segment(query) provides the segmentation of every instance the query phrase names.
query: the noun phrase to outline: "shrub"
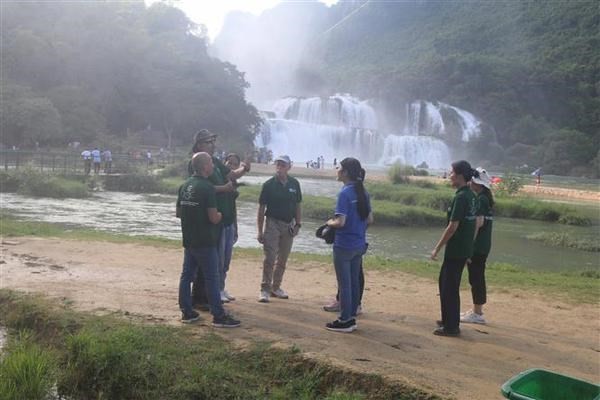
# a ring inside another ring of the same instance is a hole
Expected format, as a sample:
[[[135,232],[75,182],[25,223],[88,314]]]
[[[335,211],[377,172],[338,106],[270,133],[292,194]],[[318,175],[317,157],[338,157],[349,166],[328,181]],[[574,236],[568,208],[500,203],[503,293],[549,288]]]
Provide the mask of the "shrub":
[[[408,176],[414,176],[416,173],[416,169],[411,166],[398,163],[392,165],[388,171],[388,176],[391,182],[395,184],[401,184],[409,182]]]
[[[16,173],[16,177],[19,181],[18,193],[25,195],[37,197],[68,198],[83,198],[89,196],[87,185],[85,183],[78,180],[44,174],[32,168],[27,167]]]
[[[524,184],[523,182],[523,178],[518,176],[511,173],[507,173],[503,178],[501,182],[496,185],[495,190],[495,194],[502,196],[511,196],[516,194],[520,191]]]
[[[15,174],[10,172],[0,171],[0,192],[17,192],[19,187],[19,179],[15,175]]]
[[[13,399],[42,400],[49,398],[56,374],[56,369],[54,360],[50,353],[32,342],[27,334],[21,334],[18,339],[11,343],[6,349],[6,354],[0,360],[0,399]]]

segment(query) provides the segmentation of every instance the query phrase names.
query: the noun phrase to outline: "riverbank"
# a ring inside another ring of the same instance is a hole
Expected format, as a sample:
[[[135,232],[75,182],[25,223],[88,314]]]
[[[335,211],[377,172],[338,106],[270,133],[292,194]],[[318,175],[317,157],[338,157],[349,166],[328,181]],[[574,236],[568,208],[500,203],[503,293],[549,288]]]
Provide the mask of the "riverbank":
[[[546,367],[565,373],[594,381],[600,372],[597,361],[599,329],[597,315],[597,299],[591,304],[577,304],[559,299],[553,294],[490,285],[490,301],[486,308],[487,326],[463,326],[463,335],[460,339],[442,338],[430,335],[439,312],[436,282],[432,279],[384,268],[377,271],[369,265],[366,272],[365,313],[359,319],[359,330],[350,336],[326,332],[324,324],[335,317],[319,308],[335,293],[335,278],[328,258],[292,257],[284,284],[291,297],[289,301],[275,301],[265,305],[256,302],[260,281],[261,260],[258,252],[242,251],[235,256],[228,280],[229,290],[239,299],[226,307],[243,320],[243,328],[224,332],[210,329],[207,314],[197,328],[201,332],[215,332],[237,344],[252,343],[257,339],[271,341],[277,346],[300,348],[307,357],[335,366],[342,366],[356,372],[375,373],[406,385],[418,387],[443,396],[483,400],[497,398],[500,384],[514,374],[530,367]],[[77,310],[98,314],[112,313],[137,315],[148,322],[178,327],[177,286],[181,262],[181,250],[173,243],[155,246],[139,244],[25,237],[2,239],[2,288],[42,294],[73,305]],[[468,286],[463,285],[463,307],[468,307],[469,297]]]
[[[534,197],[556,199],[557,200],[564,199],[580,200],[582,201],[600,203],[600,185],[597,191],[573,189],[543,184],[539,186],[533,185],[524,185],[520,192]],[[336,179],[336,171],[331,165],[324,169],[319,169],[307,168],[303,165],[294,165],[290,172],[292,176],[326,179]],[[373,169],[367,171],[367,181],[378,182],[390,182],[385,169]],[[256,164],[252,164],[252,173],[256,174],[269,175],[274,173],[274,165]],[[438,184],[442,184],[448,181],[436,176],[418,177],[410,177],[410,179],[428,181]]]

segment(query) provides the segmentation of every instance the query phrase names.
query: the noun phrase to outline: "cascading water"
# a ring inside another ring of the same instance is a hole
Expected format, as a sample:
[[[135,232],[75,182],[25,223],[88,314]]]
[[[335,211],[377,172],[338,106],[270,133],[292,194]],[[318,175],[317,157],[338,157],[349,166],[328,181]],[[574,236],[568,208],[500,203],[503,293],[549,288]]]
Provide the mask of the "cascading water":
[[[334,158],[355,157],[364,162],[376,162],[380,156],[383,140],[377,132],[377,118],[373,109],[367,103],[346,95],[336,95],[325,98],[316,97],[310,98],[301,98],[287,97],[276,102],[273,107],[276,118],[267,118],[263,127],[255,142],[256,147],[267,147],[275,154],[288,154],[294,161],[302,163],[323,156],[329,164]]]
[[[335,158],[340,159],[350,156],[355,157],[368,164],[388,164],[399,162],[415,166],[425,161],[430,168],[446,168],[451,160],[450,151],[445,141],[467,141],[480,135],[480,122],[472,113],[441,102],[414,101],[406,105],[405,116],[405,124],[401,135],[382,135],[378,130],[378,122],[375,110],[365,101],[361,101],[348,95],[336,95],[328,97],[317,97],[307,98],[287,97],[277,101],[270,116],[265,116],[265,122],[255,140],[256,147],[270,149],[274,155],[287,154],[299,164],[323,156],[328,164]]]
[[[390,135],[385,138],[383,155],[380,161],[381,164],[388,165],[399,162],[406,165],[416,166],[424,162],[431,168],[438,169],[446,168],[451,162],[450,152],[447,145],[441,140],[433,137],[421,136],[412,136],[406,135],[402,136]]]

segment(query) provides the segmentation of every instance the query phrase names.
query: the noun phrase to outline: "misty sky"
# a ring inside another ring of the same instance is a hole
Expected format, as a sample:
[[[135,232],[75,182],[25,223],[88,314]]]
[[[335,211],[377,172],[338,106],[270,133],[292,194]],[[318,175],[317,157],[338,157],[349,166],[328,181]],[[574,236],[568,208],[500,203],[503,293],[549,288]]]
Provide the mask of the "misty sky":
[[[263,11],[272,7],[279,3],[285,1],[279,0],[176,0],[171,3],[184,11],[191,20],[197,23],[205,25],[208,31],[208,35],[211,41],[219,34],[226,14],[231,11],[243,11],[258,15]],[[335,4],[339,0],[317,0],[327,5]],[[145,0],[147,6],[160,0]],[[315,1],[313,0],[284,0],[290,2]]]

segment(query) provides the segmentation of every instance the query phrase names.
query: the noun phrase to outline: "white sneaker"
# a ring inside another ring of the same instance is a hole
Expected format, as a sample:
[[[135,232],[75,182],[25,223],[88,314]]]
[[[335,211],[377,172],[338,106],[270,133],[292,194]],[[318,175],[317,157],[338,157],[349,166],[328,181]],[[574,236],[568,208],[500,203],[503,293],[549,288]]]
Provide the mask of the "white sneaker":
[[[469,310],[465,312],[460,313],[460,317],[462,318],[474,313],[472,309]]]
[[[220,294],[220,298],[222,303],[228,303],[230,301],[228,297],[226,295],[224,291],[221,291]]]
[[[268,292],[266,291],[261,291],[258,301],[262,303],[267,303],[270,301],[269,298],[270,297]]]
[[[461,316],[460,321],[464,323],[482,324],[486,324],[486,322],[483,316],[483,315],[478,314],[473,312],[469,314],[464,316]]]
[[[235,301],[236,299],[235,297],[230,294],[229,294],[227,290],[225,290],[222,292],[229,301]]]
[[[287,299],[289,298],[288,294],[282,289],[280,288],[274,291],[271,291],[271,295],[277,298],[283,299]]]

